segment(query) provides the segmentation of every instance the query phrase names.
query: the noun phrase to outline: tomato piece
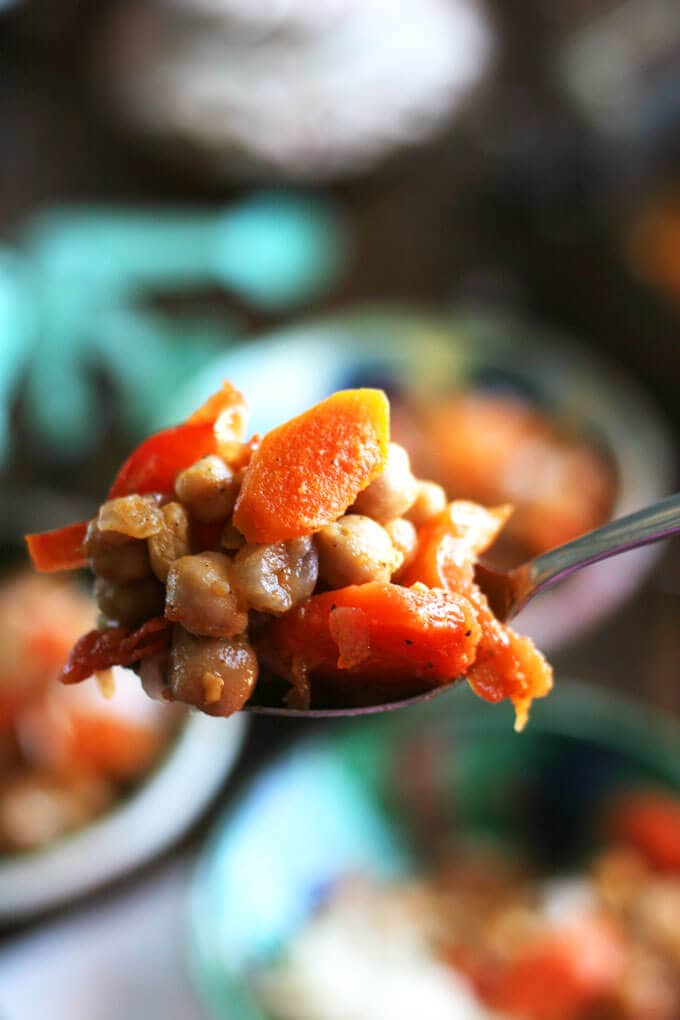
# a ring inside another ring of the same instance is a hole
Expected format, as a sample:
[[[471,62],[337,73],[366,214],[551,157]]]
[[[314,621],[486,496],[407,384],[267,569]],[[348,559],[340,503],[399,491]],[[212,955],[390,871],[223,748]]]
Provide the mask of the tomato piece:
[[[655,792],[635,794],[625,798],[613,809],[610,819],[611,831],[616,837],[639,851],[652,867],[661,871],[680,873],[680,800],[670,795]]]
[[[313,689],[341,693],[343,698],[373,701],[384,695],[395,698],[429,689],[460,677],[473,661],[480,631],[473,608],[465,597],[419,587],[407,588],[388,583],[371,582],[313,596],[305,603],[266,625],[257,638],[260,653],[274,671],[291,679],[301,672],[314,680]]]
[[[452,502],[444,511],[420,529],[418,552],[400,580],[406,584],[420,582],[426,585],[464,594],[474,606],[482,630],[475,660],[467,674],[468,682],[477,695],[493,704],[507,697],[512,701],[516,712],[516,729],[521,730],[526,723],[533,698],[545,696],[552,688],[552,669],[530,639],[519,635],[496,619],[486,598],[474,582],[474,566],[477,555],[488,548],[510,515],[512,509],[507,505],[487,509],[476,504],[461,500]]]
[[[82,521],[57,529],[39,533],[27,534],[25,538],[33,565],[37,571],[47,573],[80,568],[86,565],[87,559],[84,548],[84,543],[89,522]]]
[[[145,622],[143,626],[132,632],[122,627],[110,628],[106,630],[93,630],[82,636],[70,652],[68,660],[62,670],[61,678],[64,683],[75,683],[85,679],[97,671],[104,670],[116,665],[129,666],[142,659],[163,651],[169,646],[171,624],[163,617],[155,617]]]
[[[440,514],[420,528],[418,534],[418,549],[415,557],[400,579],[406,585],[421,582],[430,587],[440,587],[455,591],[471,583],[474,576],[474,562],[477,556],[486,550],[493,542],[512,512],[510,505],[489,508],[464,500],[452,501]]]
[[[467,596],[474,605],[481,628],[481,635],[475,660],[467,675],[467,679],[474,692],[483,699],[493,703],[508,698],[512,701],[516,714],[515,730],[521,731],[526,724],[533,699],[546,696],[553,688],[553,674],[551,666],[529,638],[518,634],[511,628],[496,619],[485,597],[475,584],[467,588]]]
[[[499,976],[494,991],[488,995],[488,1003],[493,1009],[527,1020],[579,1020],[584,1014],[612,996],[625,971],[627,960],[618,934],[605,922],[597,918],[587,918],[563,931],[551,933],[519,954]]]

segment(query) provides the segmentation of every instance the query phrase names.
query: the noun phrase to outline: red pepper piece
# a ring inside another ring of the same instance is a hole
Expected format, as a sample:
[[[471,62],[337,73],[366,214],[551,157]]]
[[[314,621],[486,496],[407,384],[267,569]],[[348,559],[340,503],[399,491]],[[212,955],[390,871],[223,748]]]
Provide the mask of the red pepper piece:
[[[217,445],[212,424],[179,425],[151,436],[136,448],[119,470],[108,494],[109,499],[127,495],[154,492],[168,493],[173,491],[176,477],[183,470],[202,457],[216,453]]]

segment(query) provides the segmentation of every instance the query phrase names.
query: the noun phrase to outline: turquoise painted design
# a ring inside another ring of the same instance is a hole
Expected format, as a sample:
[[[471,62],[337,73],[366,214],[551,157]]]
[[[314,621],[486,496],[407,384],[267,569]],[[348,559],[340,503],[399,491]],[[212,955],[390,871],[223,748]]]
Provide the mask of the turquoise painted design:
[[[0,456],[6,457],[9,446],[9,410],[21,382],[22,409],[36,439],[56,457],[77,459],[94,446],[99,438],[97,379],[103,376],[118,397],[120,419],[134,438],[145,433],[160,416],[163,398],[238,339],[244,328],[239,316],[184,315],[176,320],[144,304],[152,293],[188,294],[201,288],[220,287],[260,311],[274,314],[296,310],[328,291],[342,273],[348,251],[346,231],[329,203],[303,194],[260,193],[224,210],[73,207],[45,212],[30,221],[15,252],[0,253]]]

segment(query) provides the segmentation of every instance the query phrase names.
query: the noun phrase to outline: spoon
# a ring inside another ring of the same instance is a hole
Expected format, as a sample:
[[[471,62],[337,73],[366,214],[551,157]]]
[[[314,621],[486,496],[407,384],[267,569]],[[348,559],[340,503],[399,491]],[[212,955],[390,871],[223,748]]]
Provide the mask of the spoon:
[[[497,618],[504,622],[515,616],[534,596],[550,588],[573,573],[591,564],[639,547],[662,540],[680,532],[680,492],[641,510],[613,521],[570,542],[544,553],[505,573],[494,570],[480,563],[476,566],[476,580],[486,595]],[[303,710],[248,703],[243,710],[261,714],[298,718],[318,718],[365,715],[398,709],[425,702],[449,689],[450,683],[409,698],[369,706]]]

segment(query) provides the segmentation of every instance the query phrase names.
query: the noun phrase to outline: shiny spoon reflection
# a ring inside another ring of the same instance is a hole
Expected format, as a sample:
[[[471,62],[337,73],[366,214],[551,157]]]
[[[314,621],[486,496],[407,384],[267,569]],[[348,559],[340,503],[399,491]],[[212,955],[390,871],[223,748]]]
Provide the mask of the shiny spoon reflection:
[[[426,702],[454,686],[460,680],[454,680],[449,683],[432,688],[420,694],[390,702],[382,702],[371,705],[344,707],[300,709],[289,708],[284,706],[263,705],[251,702],[247,703],[242,710],[255,714],[291,718],[330,718],[362,716],[392,711]]]

